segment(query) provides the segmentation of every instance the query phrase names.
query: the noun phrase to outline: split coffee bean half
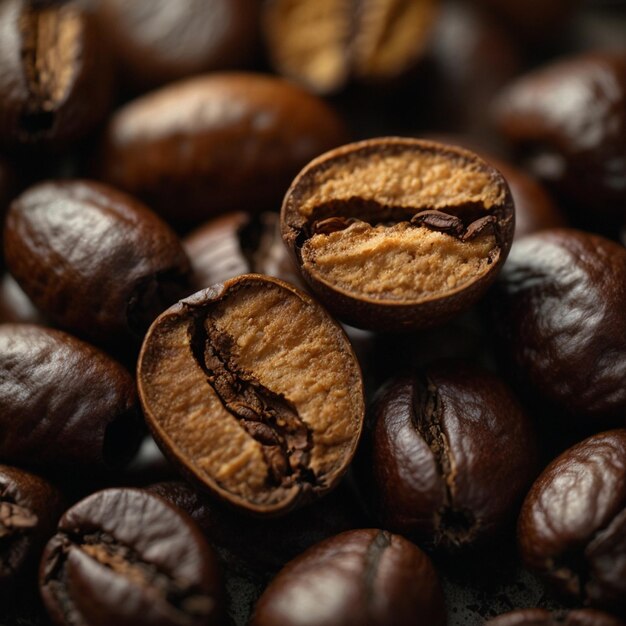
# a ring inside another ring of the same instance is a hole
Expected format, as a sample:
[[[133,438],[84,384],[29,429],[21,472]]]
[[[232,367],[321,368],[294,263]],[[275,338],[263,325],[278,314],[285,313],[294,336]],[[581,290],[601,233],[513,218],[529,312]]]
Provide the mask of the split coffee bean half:
[[[506,182],[499,172],[472,152],[433,142],[401,138],[380,138],[347,145],[327,153],[313,161],[298,175],[286,195],[282,210],[282,234],[304,277],[324,304],[337,316],[352,325],[369,329],[399,331],[440,325],[476,302],[494,280],[510,249],[514,228],[513,200]]]
[[[281,514],[335,487],[353,457],[363,425],[364,401],[361,371],[351,347],[341,327],[310,297],[285,282],[261,275],[243,275],[198,293],[171,307],[154,322],[144,341],[138,365],[139,393],[147,421],[163,451],[193,480],[230,503],[257,514]]]
[[[192,520],[185,514],[158,496],[136,489],[108,489],[91,495],[68,510],[60,520],[57,533],[48,543],[42,557],[39,580],[42,598],[52,620],[59,626],[153,626],[216,626],[222,623],[222,585],[215,555]]]

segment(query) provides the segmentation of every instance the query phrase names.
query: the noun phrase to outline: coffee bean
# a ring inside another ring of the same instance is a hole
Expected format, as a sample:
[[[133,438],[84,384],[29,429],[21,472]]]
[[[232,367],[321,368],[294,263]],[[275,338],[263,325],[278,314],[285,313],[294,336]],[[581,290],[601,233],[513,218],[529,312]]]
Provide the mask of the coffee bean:
[[[62,327],[94,341],[108,344],[138,342],[149,325],[158,314],[189,291],[186,281],[189,270],[188,260],[176,235],[164,222],[140,203],[128,196],[101,184],[87,181],[44,182],[26,191],[11,206],[5,227],[5,253],[8,267],[26,293],[45,315]]]
[[[258,0],[177,0],[174,8],[170,0],[134,0],[130,3],[123,0],[100,0],[98,16],[102,28],[118,58],[121,71],[132,89],[148,86],[154,86],[199,72],[237,67],[250,61],[256,41]]]
[[[281,216],[283,237],[311,288],[332,313],[353,326],[397,331],[439,325],[472,306],[494,280],[510,248],[514,226],[513,204],[506,182],[496,170],[469,151],[433,142],[396,138],[382,138],[344,146],[319,157],[304,168],[286,194]],[[326,229],[328,218],[343,218],[342,228]]]
[[[624,626],[624,622],[613,616],[595,610],[585,609],[556,612],[552,613],[543,609],[527,609],[508,613],[487,621],[485,626],[601,626]]]
[[[553,229],[527,236],[515,243],[498,281],[492,302],[494,309],[499,346],[505,360],[513,369],[515,377],[527,388],[555,406],[591,426],[611,422],[623,423],[626,406],[626,321],[622,313],[626,306],[626,294],[622,286],[626,283],[626,249],[602,237],[571,229]]]
[[[325,103],[285,81],[263,75],[240,73],[218,73],[176,83],[129,103],[114,115],[109,125],[103,147],[100,174],[105,180],[142,198],[163,215],[176,222],[199,223],[219,213],[253,208],[258,211],[277,208],[291,179],[311,158],[343,142],[346,135],[343,123]]]
[[[62,497],[57,489],[41,477],[20,469],[0,464],[0,597],[5,592],[14,589],[15,584],[22,581],[25,574],[29,574],[36,564],[45,543],[52,536],[57,521],[62,511]]]
[[[371,471],[364,483],[364,490],[373,497],[380,520],[385,528],[413,537],[420,542],[449,549],[460,547],[491,537],[516,515],[516,509],[537,472],[537,445],[530,421],[511,392],[496,376],[472,364],[455,361],[441,361],[430,366],[419,376],[395,380],[377,401],[372,411],[374,422],[371,438],[371,457],[365,461]]]
[[[499,96],[494,109],[495,121],[502,134],[517,147],[534,174],[551,186],[573,208],[596,217],[596,223],[601,223],[603,216],[618,214],[623,219],[626,200],[626,74],[626,52],[590,53],[557,61],[518,79]]]
[[[80,3],[63,1],[39,3],[28,0],[5,0],[0,7],[0,143],[7,149],[59,149],[82,138],[100,122],[109,108],[112,89],[112,67],[107,50],[102,47],[98,30],[89,12],[80,8]]]
[[[133,489],[111,489],[95,493],[69,509],[60,520],[57,534],[50,540],[43,554],[40,571],[40,586],[45,605],[53,621],[60,626],[96,626],[115,625],[212,626],[222,623],[221,584],[214,555],[193,522],[183,513],[162,499],[145,491]]]
[[[184,238],[183,245],[190,259],[192,267],[193,284],[196,290],[204,289],[233,277],[249,273],[255,273],[274,276],[301,288],[302,282],[299,273],[282,241],[279,216],[275,213],[265,212],[255,216],[241,212],[236,212],[215,218],[193,231]]]
[[[564,452],[543,471],[528,494],[521,510],[518,527],[518,538],[521,555],[527,567],[539,573],[557,590],[579,603],[622,612],[626,611],[626,430],[619,429],[594,435]]]
[[[258,275],[244,275],[200,292],[174,306],[159,317],[146,336],[138,364],[138,385],[146,419],[162,449],[192,480],[228,502],[258,514],[281,514],[334,488],[353,457],[362,426],[364,403],[361,375],[356,358],[341,328],[307,295],[282,281]]]
[[[338,91],[352,80],[364,82],[383,82],[398,78],[413,68],[422,55],[436,15],[438,2],[434,0],[360,0],[353,2],[334,0],[321,4],[316,0],[274,0],[264,5],[263,23],[266,42],[275,69],[280,73],[300,82],[313,91],[326,94]]]
[[[257,603],[250,626],[266,626],[280,624],[286,626],[346,626],[356,624],[367,626],[405,626],[421,623],[431,626],[443,626],[446,622],[443,596],[436,573],[428,557],[415,546],[403,538],[381,530],[370,529],[348,531],[317,544],[289,563],[270,584]]]
[[[226,570],[233,570],[247,575],[250,571],[264,578],[275,573],[289,561],[317,542],[344,531],[360,527],[365,519],[354,498],[344,483],[329,495],[310,505],[279,518],[259,519],[225,506],[194,489],[185,483],[172,481],[153,485],[150,490],[188,513],[203,531],[208,541],[215,547],[223,562]]]
[[[36,326],[1,324],[0,329],[0,458],[5,462],[37,466],[88,467],[116,467],[130,460],[141,440],[142,430],[138,414],[134,381],[124,368],[105,354],[63,332]]]

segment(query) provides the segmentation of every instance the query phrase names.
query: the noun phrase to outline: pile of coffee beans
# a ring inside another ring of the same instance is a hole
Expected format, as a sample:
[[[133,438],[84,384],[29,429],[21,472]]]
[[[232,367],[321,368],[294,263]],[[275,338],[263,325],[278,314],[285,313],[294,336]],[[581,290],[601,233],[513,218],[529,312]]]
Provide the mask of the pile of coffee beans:
[[[0,0],[0,626],[626,626],[626,0]]]

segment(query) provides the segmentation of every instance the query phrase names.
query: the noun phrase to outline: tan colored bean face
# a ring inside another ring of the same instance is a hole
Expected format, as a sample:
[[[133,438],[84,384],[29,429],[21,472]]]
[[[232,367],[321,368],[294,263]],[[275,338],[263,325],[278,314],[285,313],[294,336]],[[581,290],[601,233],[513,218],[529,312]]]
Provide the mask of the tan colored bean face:
[[[397,330],[437,325],[471,306],[494,279],[508,252],[513,234],[513,205],[507,184],[497,171],[472,153],[461,149],[412,139],[384,138],[348,145],[325,154],[308,165],[295,180],[285,198],[282,215],[284,240],[293,253],[304,277],[327,307],[348,323],[367,328]]]
[[[340,327],[312,299],[284,282],[257,275],[244,275],[184,300],[164,313],[155,323],[145,339],[138,367],[139,388],[145,413],[153,432],[166,453],[201,485],[234,504],[261,514],[281,513],[334,487],[352,458],[361,430],[364,406],[360,370],[350,346]]]

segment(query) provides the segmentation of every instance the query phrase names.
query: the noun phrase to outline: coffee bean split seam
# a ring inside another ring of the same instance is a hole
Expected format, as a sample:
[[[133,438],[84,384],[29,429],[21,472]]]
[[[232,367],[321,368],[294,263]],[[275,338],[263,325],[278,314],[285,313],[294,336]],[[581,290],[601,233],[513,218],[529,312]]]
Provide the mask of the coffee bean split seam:
[[[365,561],[363,574],[364,588],[366,590],[365,597],[369,603],[372,603],[376,596],[375,589],[375,584],[379,571],[379,567],[384,553],[392,545],[392,538],[390,533],[380,529],[370,544],[365,555]]]
[[[66,94],[69,77],[66,55],[73,53],[73,42],[80,33],[77,17],[70,12],[53,9],[34,10],[25,13],[22,17],[21,27],[24,43],[21,51],[27,87],[29,93],[28,108],[22,115],[20,122],[23,131],[27,134],[35,136],[50,130],[55,122],[55,110]]]
[[[176,580],[160,571],[155,564],[144,561],[136,551],[120,542],[108,533],[96,532],[91,534],[67,533],[47,566],[43,584],[56,586],[56,596],[63,607],[63,611],[66,617],[73,611],[72,605],[66,586],[62,584],[66,576],[65,563],[72,547],[78,549],[102,566],[124,577],[140,587],[152,587],[163,597],[171,607],[182,613],[197,616],[209,615],[213,608],[213,600],[197,588],[183,580]],[[73,622],[68,619],[68,624]]]
[[[441,478],[444,491],[444,504],[436,514],[435,526],[437,531],[436,543],[446,542],[455,547],[472,541],[476,521],[471,511],[463,510],[458,510],[454,507],[453,488],[453,463],[449,444],[442,427],[441,419],[442,411],[441,400],[435,385],[427,380],[422,382],[423,390],[419,396],[421,403],[418,412],[415,406],[412,415],[414,425],[432,452]],[[426,420],[420,420],[418,416],[423,416]]]
[[[313,471],[308,467],[313,444],[311,431],[299,416],[296,409],[286,398],[266,388],[250,374],[241,370],[231,352],[235,343],[232,337],[218,329],[207,314],[195,312],[194,322],[190,327],[190,344],[195,360],[207,376],[208,381],[220,399],[225,409],[235,417],[250,436],[262,445],[262,452],[270,472],[271,479],[276,486],[289,487],[295,482],[317,484],[317,479]]]

